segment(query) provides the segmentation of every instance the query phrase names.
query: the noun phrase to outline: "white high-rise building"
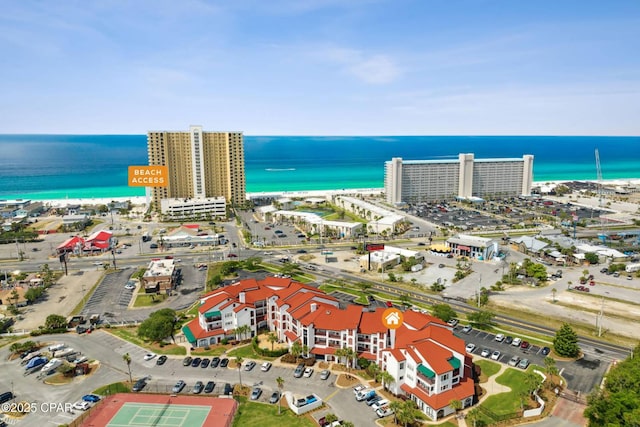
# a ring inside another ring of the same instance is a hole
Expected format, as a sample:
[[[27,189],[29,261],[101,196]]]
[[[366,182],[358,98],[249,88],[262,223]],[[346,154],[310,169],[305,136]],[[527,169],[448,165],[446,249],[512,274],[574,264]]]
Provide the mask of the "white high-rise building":
[[[411,160],[405,161],[401,158],[394,158],[390,161],[385,162],[385,189],[387,202],[394,204],[425,202],[458,198],[469,199],[475,197],[482,198],[512,196],[530,196],[533,180],[533,155],[525,155],[521,158],[483,159],[475,159],[473,154],[459,154],[458,160]]]

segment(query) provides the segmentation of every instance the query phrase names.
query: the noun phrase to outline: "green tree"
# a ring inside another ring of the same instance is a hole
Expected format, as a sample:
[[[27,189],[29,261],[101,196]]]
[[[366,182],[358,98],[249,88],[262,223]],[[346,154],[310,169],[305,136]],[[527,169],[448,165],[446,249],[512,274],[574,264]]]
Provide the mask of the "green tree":
[[[540,386],[542,380],[541,376],[530,370],[525,372],[525,376],[523,381],[525,385],[527,391],[530,395],[537,390]]]
[[[473,312],[467,316],[468,320],[476,327],[480,329],[485,329],[490,327],[494,325],[494,320],[495,314],[489,311],[481,310],[482,311]]]
[[[457,399],[454,399],[450,401],[449,406],[456,412],[458,412],[461,408],[462,410],[462,403],[461,401]]]
[[[366,371],[373,377],[374,381],[378,382],[381,372],[381,368],[376,364],[378,363],[371,363],[366,367]]]
[[[380,373],[380,379],[383,385],[383,388],[387,390],[391,384],[395,382],[395,378],[392,374],[385,370]]]
[[[280,376],[276,378],[276,381],[277,385],[280,395],[280,397],[282,397],[282,391],[284,386],[285,380],[281,377]],[[278,412],[280,415],[281,411],[281,398],[278,401]]]
[[[47,263],[43,264],[40,270],[41,274],[41,277],[43,281],[43,285],[44,287],[48,287],[52,285],[53,283],[54,278],[54,274]]]
[[[44,288],[40,287],[30,287],[25,293],[25,298],[29,303],[33,303],[34,302],[43,295],[44,291]]]
[[[130,383],[133,383],[132,379],[131,368],[131,361],[132,361],[131,357],[129,353],[125,353],[122,357],[127,366],[129,375]]]
[[[173,333],[175,329],[176,321],[176,313],[173,309],[166,308],[151,313],[149,317],[144,321],[140,325],[137,333],[139,337],[150,340],[154,342],[159,342],[170,336],[173,338]]]
[[[614,366],[607,375],[603,387],[597,387],[587,398],[588,405],[584,413],[589,422],[589,427],[607,427],[640,426],[640,345],[632,351],[632,356]]]
[[[578,344],[578,336],[568,323],[564,323],[557,332],[553,341],[554,351],[559,355],[565,357],[577,357],[580,351]]]
[[[257,257],[253,256],[255,257],[249,257],[243,262],[245,270],[254,271],[258,269],[262,260],[260,257]]]
[[[325,423],[326,421],[327,425],[331,425],[331,423],[338,421],[338,417],[336,415],[332,413],[328,413],[324,418],[325,418]]]
[[[470,424],[474,427],[479,427],[484,426],[484,422],[482,421],[482,417],[480,412],[478,408],[476,407],[472,409],[466,414],[466,416],[467,424],[472,423]]]
[[[368,292],[372,287],[373,286],[372,283],[366,282],[359,282],[358,285],[363,293],[368,293]]]
[[[276,334],[274,332],[270,332],[267,337],[267,341],[271,344],[271,351],[273,351],[274,344],[277,342],[278,342],[278,338]]]
[[[592,265],[595,265],[599,263],[599,258],[597,254],[592,252],[588,252],[584,254],[584,257],[587,262]]]
[[[289,351],[295,358],[297,362],[299,360],[298,359],[302,353],[302,347],[301,342],[297,340],[292,343],[290,347]],[[337,352],[336,353],[340,350],[339,349],[335,351]]]
[[[403,305],[406,307],[408,307],[412,305],[412,301],[408,294],[404,293],[403,293],[399,298],[402,305]]]
[[[552,384],[551,378],[554,376],[558,375],[559,371],[556,365],[556,360],[551,357],[547,356],[543,361],[544,362],[545,370],[546,373],[550,378],[549,384]]]
[[[45,321],[45,328],[50,329],[55,329],[66,328],[67,324],[66,319],[64,316],[55,314],[50,314],[52,315],[48,315]]]
[[[241,388],[242,386],[242,380],[241,376],[242,368],[242,364],[244,360],[241,356],[236,356],[236,363],[238,370],[239,378],[239,382]]]
[[[210,290],[218,288],[222,283],[223,281],[222,277],[219,275],[215,275],[211,277],[207,283],[207,289]]]
[[[457,313],[453,310],[451,306],[447,304],[437,304],[433,306],[432,312],[433,316],[437,317],[445,322],[447,322],[457,317]]]

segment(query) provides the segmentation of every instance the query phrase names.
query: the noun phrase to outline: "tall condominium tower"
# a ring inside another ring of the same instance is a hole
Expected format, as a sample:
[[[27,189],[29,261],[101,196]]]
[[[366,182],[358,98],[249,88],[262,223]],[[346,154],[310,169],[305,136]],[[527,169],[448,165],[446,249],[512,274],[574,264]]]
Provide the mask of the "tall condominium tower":
[[[153,187],[152,193],[154,207],[160,210],[160,200],[170,198],[186,198],[201,199],[213,197],[224,197],[228,204],[243,204],[245,200],[245,182],[243,136],[241,132],[204,132],[201,126],[190,126],[189,132],[159,131],[148,131],[148,149],[149,165],[164,165],[168,167],[169,177],[167,187]]]
[[[468,199],[474,197],[484,198],[510,196],[530,196],[533,178],[533,155],[525,155],[521,158],[475,159],[473,154],[459,154],[458,160],[409,160],[405,161],[401,158],[394,158],[390,161],[385,162],[385,189],[387,202],[394,204],[424,202],[459,198]]]

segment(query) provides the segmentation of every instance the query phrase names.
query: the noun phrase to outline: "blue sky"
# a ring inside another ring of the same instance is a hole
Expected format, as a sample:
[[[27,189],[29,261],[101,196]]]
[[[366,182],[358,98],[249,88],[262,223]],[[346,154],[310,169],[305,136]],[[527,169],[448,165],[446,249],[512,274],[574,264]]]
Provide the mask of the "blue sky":
[[[168,1],[5,0],[0,18],[0,93],[0,133],[145,133],[149,130],[186,130],[190,124],[201,124],[208,130],[240,130],[249,135],[640,135],[640,0],[596,0],[296,0]]]

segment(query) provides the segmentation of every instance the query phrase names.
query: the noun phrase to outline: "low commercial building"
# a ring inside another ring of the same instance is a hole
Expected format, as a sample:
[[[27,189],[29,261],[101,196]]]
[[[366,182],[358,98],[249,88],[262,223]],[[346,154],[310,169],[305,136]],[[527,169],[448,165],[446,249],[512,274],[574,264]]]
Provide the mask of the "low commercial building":
[[[161,213],[166,216],[173,219],[198,218],[226,218],[226,199],[223,197],[210,197],[208,198],[168,198],[160,200]]]
[[[499,252],[499,244],[497,240],[475,236],[461,234],[449,238],[446,243],[451,249],[451,253],[452,253],[458,256],[463,256],[480,260],[491,260],[498,256]]]
[[[141,286],[145,293],[170,293],[176,286],[179,279],[179,275],[174,263],[174,259],[161,259],[159,260],[151,260],[141,280]]]

